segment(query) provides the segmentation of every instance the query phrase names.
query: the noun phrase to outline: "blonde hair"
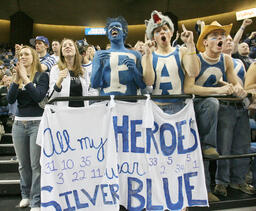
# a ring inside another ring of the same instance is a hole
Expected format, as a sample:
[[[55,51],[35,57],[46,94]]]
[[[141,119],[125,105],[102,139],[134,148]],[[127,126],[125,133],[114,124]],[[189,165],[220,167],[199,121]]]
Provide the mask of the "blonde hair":
[[[36,72],[43,72],[43,70],[42,70],[38,55],[36,51],[32,48],[29,46],[26,45],[22,47],[21,48],[18,54],[18,60],[20,60],[20,54],[21,50],[27,48],[28,50],[29,48],[32,55],[33,59],[30,69],[30,73],[29,78],[31,82],[33,81],[35,76]],[[19,83],[21,86],[22,81],[20,81]]]
[[[80,76],[78,75],[82,76],[84,74],[82,68],[81,61],[81,57],[78,50],[77,46],[73,40],[68,38],[64,38],[61,43],[60,48],[60,58],[58,64],[58,66],[60,70],[63,70],[68,67],[67,66],[64,56],[62,52],[63,43],[67,40],[70,40],[73,44],[75,48],[75,55],[73,67],[72,71],[73,71],[75,76]]]

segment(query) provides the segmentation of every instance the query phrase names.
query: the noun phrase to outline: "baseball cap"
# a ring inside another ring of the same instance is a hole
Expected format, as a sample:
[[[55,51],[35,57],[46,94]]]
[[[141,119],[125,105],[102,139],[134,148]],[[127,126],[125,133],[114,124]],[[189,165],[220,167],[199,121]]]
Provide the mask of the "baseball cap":
[[[30,39],[30,44],[34,46],[35,46],[35,43],[38,39],[38,41],[42,41],[47,45],[49,46],[49,43],[48,38],[47,38],[43,36],[38,36],[35,38]]]

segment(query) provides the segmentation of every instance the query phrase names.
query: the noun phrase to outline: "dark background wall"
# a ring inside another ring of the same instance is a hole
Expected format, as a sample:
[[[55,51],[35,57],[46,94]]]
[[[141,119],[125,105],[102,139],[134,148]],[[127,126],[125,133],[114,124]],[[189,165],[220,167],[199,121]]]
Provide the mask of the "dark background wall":
[[[10,44],[15,45],[13,44],[18,43],[29,44],[29,39],[32,37],[33,33],[33,19],[31,18],[23,12],[19,11],[11,16],[10,17]]]

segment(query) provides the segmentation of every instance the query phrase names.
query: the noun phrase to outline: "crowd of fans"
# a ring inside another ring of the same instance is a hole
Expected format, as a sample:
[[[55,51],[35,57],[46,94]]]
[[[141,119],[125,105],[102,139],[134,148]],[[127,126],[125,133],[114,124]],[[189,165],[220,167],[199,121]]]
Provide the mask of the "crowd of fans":
[[[188,93],[200,95],[223,94],[233,94],[238,97],[245,99],[249,91],[254,96],[256,88],[256,32],[251,32],[244,40],[242,37],[246,27],[252,23],[251,19],[245,19],[233,39],[229,34],[232,25],[222,26],[217,22],[207,25],[202,21],[198,21],[195,28],[199,37],[195,48],[193,33],[183,26],[183,33],[176,33],[176,38],[171,44],[171,39],[174,31],[172,21],[156,11],[147,24],[146,40],[137,42],[134,47],[124,41],[127,35],[127,24],[124,19],[120,18],[109,20],[106,27],[107,35],[110,41],[104,50],[97,46],[90,45],[85,39],[77,41],[68,38],[61,41],[53,40],[51,46],[46,36],[39,36],[29,41],[33,47],[16,44],[14,50],[4,47],[0,47],[0,75],[1,83],[0,114],[14,116],[15,120],[13,127],[13,139],[20,167],[22,200],[19,205],[24,208],[30,204],[33,210],[39,210],[40,204],[40,176],[39,163],[40,147],[36,146],[35,139],[43,108],[40,104],[47,92],[48,98],[53,98],[57,96],[118,95],[135,95],[139,93],[149,92],[153,94],[166,95]],[[220,155],[249,153],[250,149],[250,131],[248,113],[248,109],[255,109],[252,98],[249,107],[237,102],[219,101],[215,98],[210,97],[203,99],[196,99],[194,103],[204,158],[216,158]],[[228,196],[227,187],[240,190],[248,194],[255,194],[256,167],[254,161],[254,188],[246,182],[245,177],[249,170],[250,159],[240,159],[238,160],[218,161],[214,193],[212,193],[208,169],[209,161],[205,161],[205,170],[209,201],[219,201],[218,196]],[[128,57],[121,61],[132,71],[130,74],[120,73],[120,82],[109,81],[110,71],[115,71],[110,67],[110,56],[111,52],[121,52],[136,58],[135,60]],[[157,72],[158,61],[170,58],[166,62],[174,68],[170,71],[177,72],[173,81],[163,84],[160,89],[161,77]],[[157,100],[159,105],[163,111],[170,114],[178,111],[184,107],[184,101],[177,100]],[[26,141],[33,140],[34,144],[29,147],[34,150],[33,154],[24,156],[25,153],[21,146],[19,138],[22,135]],[[63,106],[77,107],[88,106],[84,101],[57,102],[57,104]],[[221,69],[221,74],[212,72],[213,78],[202,79],[203,73],[208,67]],[[23,131],[28,125],[32,132],[28,135]],[[253,112],[250,112],[251,118],[254,119]],[[33,123],[24,125],[24,121]],[[29,165],[28,160],[32,160],[34,162]],[[169,87],[173,85],[173,92]],[[238,143],[233,142],[236,137]],[[233,125],[229,127],[231,121]],[[159,17],[156,21],[155,17]]]

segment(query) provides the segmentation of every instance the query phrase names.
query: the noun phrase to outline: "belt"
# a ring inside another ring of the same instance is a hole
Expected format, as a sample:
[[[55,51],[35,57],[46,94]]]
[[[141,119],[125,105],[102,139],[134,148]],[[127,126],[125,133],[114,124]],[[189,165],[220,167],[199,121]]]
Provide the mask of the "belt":
[[[28,124],[40,122],[40,120],[15,120],[15,122],[17,122],[19,124],[27,125]]]
[[[244,108],[244,106],[242,102],[228,101],[220,101],[220,104],[224,105],[231,106],[238,108],[241,108],[239,109]]]

